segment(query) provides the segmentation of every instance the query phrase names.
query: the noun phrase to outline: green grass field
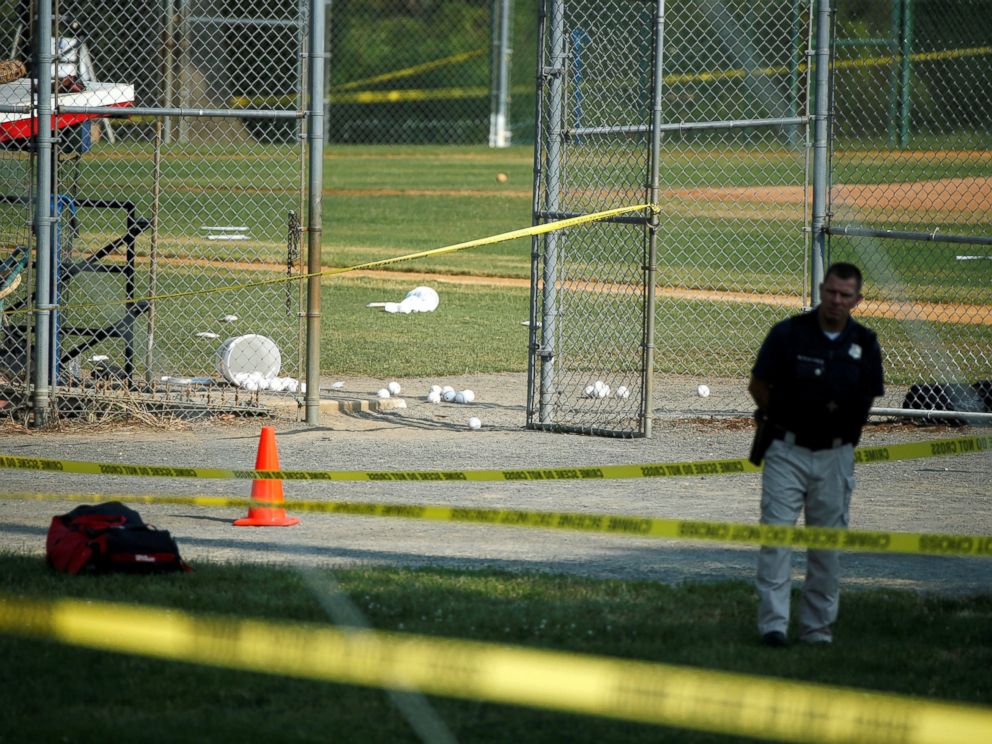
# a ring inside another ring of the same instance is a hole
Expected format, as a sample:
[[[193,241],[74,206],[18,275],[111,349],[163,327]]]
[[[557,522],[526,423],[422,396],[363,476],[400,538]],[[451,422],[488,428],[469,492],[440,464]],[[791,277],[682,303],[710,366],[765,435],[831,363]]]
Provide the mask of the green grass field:
[[[337,146],[326,150],[321,264],[327,269],[353,266],[499,234],[531,225],[532,148]],[[662,208],[657,257],[657,282],[662,288],[799,296],[804,292],[802,204],[727,197],[720,191],[685,196],[685,189],[796,186],[803,179],[800,153],[764,148],[735,151],[672,147],[663,154],[661,184],[681,195],[667,197]],[[157,254],[161,261],[158,292],[204,290],[276,275],[232,269],[254,264],[286,263],[286,216],[291,209],[307,221],[299,193],[303,164],[293,147],[247,143],[240,147],[177,146],[165,147]],[[520,370],[526,366],[526,336],[519,324],[528,314],[526,289],[444,285],[441,310],[429,318],[395,318],[365,310],[365,301],[400,299],[407,290],[430,279],[360,280],[346,274],[324,279],[322,364],[327,374],[378,374],[389,359],[393,375]],[[868,300],[988,305],[992,262],[957,261],[958,245],[834,237],[834,256],[857,261],[866,269]],[[664,372],[742,376],[766,326],[788,310],[709,298],[659,302],[657,369]],[[985,334],[985,327],[925,317],[913,322],[871,321],[886,333],[891,381],[908,383],[952,373],[968,379],[988,378]],[[982,152],[866,153],[853,148],[834,154],[835,178],[860,183],[896,183],[987,174],[989,158]],[[572,279],[637,285],[644,259],[637,238],[617,248],[617,228],[593,226],[570,230],[562,260]],[[144,216],[151,210],[151,149],[146,144],[99,145],[80,172],[82,194],[131,196]],[[531,240],[526,238],[390,265],[385,270],[528,279],[531,271]],[[199,363],[183,359],[192,323],[201,331],[227,312],[225,295],[209,295],[193,300],[162,300],[157,307],[158,339],[167,363],[178,368]],[[280,292],[264,292],[237,313],[292,347],[301,336],[293,318],[283,313]],[[94,215],[87,212],[80,247],[93,251],[120,232],[120,214]],[[206,240],[207,225],[249,225],[250,237],[239,243]],[[942,230],[972,234],[986,228],[962,212],[949,212]],[[578,157],[567,172],[576,179],[610,163],[592,153]],[[100,301],[120,296],[91,279],[94,296],[75,290],[73,302]],[[919,229],[911,209],[884,224],[891,229]],[[139,273],[147,263],[151,235],[138,239]],[[613,154],[628,166],[642,156],[633,151]],[[618,294],[602,304],[630,302]],[[476,338],[492,340],[480,354]],[[211,262],[200,270],[182,263]],[[248,325],[223,331],[254,332]],[[618,306],[612,317],[628,317]]]
[[[372,629],[600,655],[902,694],[933,700],[986,704],[992,697],[992,597],[940,599],[899,591],[846,591],[835,644],[829,648],[793,647],[779,652],[759,646],[753,628],[755,600],[751,586],[739,581],[679,585],[486,572],[370,569],[327,573]],[[39,640],[0,635],[0,680],[7,694],[2,741],[140,741],[152,744],[181,741],[406,742],[418,739],[382,690],[220,669],[75,648]],[[304,576],[291,568],[198,564],[192,574],[160,577],[70,577],[49,572],[40,558],[0,555],[0,582],[9,595],[50,599],[68,597],[138,604],[206,615],[327,624],[322,569]],[[734,737],[484,702],[432,697],[428,701],[459,742],[743,742]]]

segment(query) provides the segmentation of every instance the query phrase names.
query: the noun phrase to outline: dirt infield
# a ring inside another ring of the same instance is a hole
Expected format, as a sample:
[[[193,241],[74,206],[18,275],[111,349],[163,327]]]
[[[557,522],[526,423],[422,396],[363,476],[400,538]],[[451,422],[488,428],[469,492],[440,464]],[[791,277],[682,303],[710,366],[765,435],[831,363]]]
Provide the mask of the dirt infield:
[[[962,177],[900,183],[868,184],[834,184],[831,188],[831,202],[834,207],[838,205],[923,212],[934,209],[955,214],[955,221],[960,221],[961,214],[973,214],[976,220],[986,221],[992,209],[992,177]],[[806,193],[803,186],[756,186],[684,189],[662,191],[662,197],[683,200],[689,200],[794,205],[803,203]],[[935,195],[950,195],[947,199],[935,203]]]

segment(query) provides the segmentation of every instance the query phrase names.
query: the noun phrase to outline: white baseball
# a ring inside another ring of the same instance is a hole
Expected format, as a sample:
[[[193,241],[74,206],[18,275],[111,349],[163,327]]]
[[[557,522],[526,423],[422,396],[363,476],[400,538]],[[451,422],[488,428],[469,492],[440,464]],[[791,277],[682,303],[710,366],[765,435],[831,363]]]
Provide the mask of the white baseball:
[[[584,395],[588,398],[592,398],[596,397],[596,390],[594,385],[587,385],[584,390]]]
[[[441,390],[442,393],[453,392],[454,392],[454,388],[449,385],[445,385]]]
[[[391,395],[398,395],[401,391],[401,387],[399,383],[395,381],[388,382],[387,388]]]
[[[475,398],[475,393],[471,389],[467,389],[463,391],[462,390],[461,394],[464,398],[465,403],[469,403],[474,402]]]
[[[472,429],[476,430],[480,429],[482,425],[481,420],[477,417],[471,417],[468,422],[468,426]]]
[[[619,385],[615,393],[615,397],[618,399],[625,399],[629,398],[630,392],[626,385]]]
[[[433,390],[428,393],[427,400],[431,403],[440,403],[441,399],[441,395],[440,391],[433,391]]]
[[[708,397],[710,394],[710,390],[708,386],[704,384],[700,384],[697,388],[697,392],[700,397]]]
[[[391,397],[390,391],[386,388],[378,389],[377,396],[382,399],[387,399]]]

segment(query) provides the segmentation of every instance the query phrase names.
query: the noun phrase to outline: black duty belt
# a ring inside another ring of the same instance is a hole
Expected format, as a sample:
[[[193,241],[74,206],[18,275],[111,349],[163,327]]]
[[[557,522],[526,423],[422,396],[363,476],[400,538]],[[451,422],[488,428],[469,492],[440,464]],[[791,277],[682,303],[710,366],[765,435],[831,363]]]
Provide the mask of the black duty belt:
[[[821,435],[813,435],[798,433],[778,428],[773,431],[773,438],[784,441],[788,444],[805,448],[815,451],[820,450],[837,448],[849,443],[845,441],[840,437],[829,438]]]

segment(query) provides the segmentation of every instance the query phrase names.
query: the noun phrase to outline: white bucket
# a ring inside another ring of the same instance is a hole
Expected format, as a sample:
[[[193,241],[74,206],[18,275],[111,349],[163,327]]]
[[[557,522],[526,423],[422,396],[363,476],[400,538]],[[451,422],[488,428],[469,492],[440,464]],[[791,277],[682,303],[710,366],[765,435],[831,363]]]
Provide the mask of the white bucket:
[[[249,334],[226,339],[217,351],[218,361],[218,371],[230,382],[236,384],[236,376],[255,373],[269,379],[278,375],[281,365],[281,357],[278,347],[272,339],[258,334]]]

